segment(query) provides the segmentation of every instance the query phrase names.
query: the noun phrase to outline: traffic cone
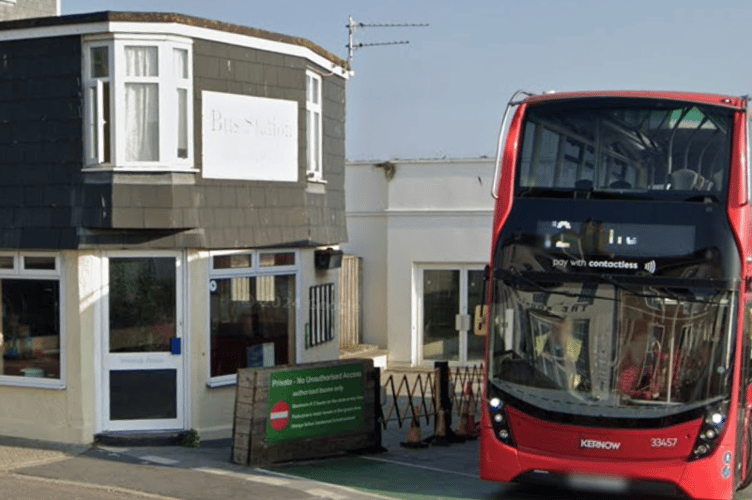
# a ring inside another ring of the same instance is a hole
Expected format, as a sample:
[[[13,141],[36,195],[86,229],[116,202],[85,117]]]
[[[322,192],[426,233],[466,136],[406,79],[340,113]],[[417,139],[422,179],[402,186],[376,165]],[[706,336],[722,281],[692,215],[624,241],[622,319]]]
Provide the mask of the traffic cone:
[[[427,444],[423,442],[419,423],[419,418],[415,412],[414,413],[408,431],[407,438],[407,442],[401,442],[400,445],[407,448],[424,448],[428,446]]]
[[[437,412],[436,418],[436,422],[432,444],[443,446],[448,446],[449,444],[447,437],[447,432],[445,420],[445,411],[443,408],[439,408]]]
[[[477,438],[478,434],[478,428],[475,421],[474,414],[475,404],[475,400],[471,385],[468,382],[468,409],[466,419],[466,434],[468,439],[473,439]]]
[[[468,400],[464,397],[461,405],[460,416],[455,433],[456,436],[464,439],[468,437],[468,415],[469,411],[468,406]]]

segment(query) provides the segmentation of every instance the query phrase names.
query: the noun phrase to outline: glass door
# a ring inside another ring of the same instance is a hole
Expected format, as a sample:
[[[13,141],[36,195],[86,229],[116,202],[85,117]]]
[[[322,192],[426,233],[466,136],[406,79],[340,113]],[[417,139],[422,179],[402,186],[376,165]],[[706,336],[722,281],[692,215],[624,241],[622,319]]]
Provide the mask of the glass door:
[[[419,285],[421,356],[421,361],[434,361],[441,360],[452,361],[462,364],[473,364],[483,361],[485,337],[474,335],[472,329],[472,314],[476,305],[480,305],[483,283],[483,271],[472,266],[435,267],[427,266],[419,271]]]
[[[466,362],[473,364],[479,364],[484,360],[485,342],[485,336],[481,336],[473,334],[472,319],[476,306],[482,305],[483,287],[486,283],[483,278],[483,269],[467,269],[466,274],[467,283],[466,290],[466,303],[463,310],[469,324],[464,327],[461,333],[466,339]]]
[[[455,323],[460,307],[460,271],[455,269],[423,269],[422,278],[422,346],[423,360],[440,360],[459,361],[460,347],[460,336]]]
[[[105,317],[103,345],[104,428],[109,431],[183,429],[183,378],[182,311],[180,305],[180,260],[175,256],[134,257],[130,256],[112,256],[105,261],[104,275],[108,281],[109,298],[105,302]]]

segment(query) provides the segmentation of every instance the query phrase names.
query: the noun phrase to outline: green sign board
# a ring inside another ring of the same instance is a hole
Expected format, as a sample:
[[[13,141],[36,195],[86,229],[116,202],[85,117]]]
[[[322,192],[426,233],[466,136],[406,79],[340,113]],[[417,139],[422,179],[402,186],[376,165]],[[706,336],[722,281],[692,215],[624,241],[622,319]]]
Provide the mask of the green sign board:
[[[279,371],[270,374],[269,401],[269,408],[266,432],[266,441],[272,443],[287,440],[320,437],[348,431],[358,431],[364,428],[364,390],[363,369],[360,363],[328,367]]]

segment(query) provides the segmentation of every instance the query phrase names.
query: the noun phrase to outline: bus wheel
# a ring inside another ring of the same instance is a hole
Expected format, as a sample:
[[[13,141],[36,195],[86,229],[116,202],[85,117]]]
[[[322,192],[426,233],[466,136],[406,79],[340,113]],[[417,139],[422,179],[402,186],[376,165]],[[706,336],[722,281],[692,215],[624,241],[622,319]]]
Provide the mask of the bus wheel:
[[[741,453],[742,451],[743,466],[743,477],[738,489],[740,490],[749,486],[752,482],[752,430],[750,427],[749,415],[748,413],[745,425],[744,436]]]

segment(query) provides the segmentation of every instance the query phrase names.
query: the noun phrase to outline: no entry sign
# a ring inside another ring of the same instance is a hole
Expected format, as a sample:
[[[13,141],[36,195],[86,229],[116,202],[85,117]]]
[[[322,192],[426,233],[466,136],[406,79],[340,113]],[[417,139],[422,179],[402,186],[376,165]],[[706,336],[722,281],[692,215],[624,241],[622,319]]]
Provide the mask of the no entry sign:
[[[278,401],[271,409],[269,420],[271,425],[274,430],[279,431],[284,430],[290,422],[290,405],[285,401]]]

